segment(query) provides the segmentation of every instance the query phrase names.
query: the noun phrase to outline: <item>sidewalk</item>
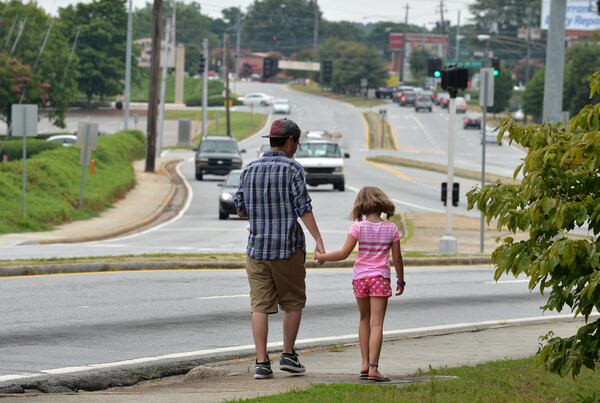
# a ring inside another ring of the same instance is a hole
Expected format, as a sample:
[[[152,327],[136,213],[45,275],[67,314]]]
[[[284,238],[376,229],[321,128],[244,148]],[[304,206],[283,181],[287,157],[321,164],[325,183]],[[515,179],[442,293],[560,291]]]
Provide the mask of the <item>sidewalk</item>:
[[[7,234],[0,236],[0,247],[8,247],[23,244],[67,243],[81,242],[105,239],[129,232],[148,225],[158,217],[165,209],[174,196],[176,188],[165,169],[166,164],[176,161],[169,159],[157,159],[156,166],[159,167],[155,173],[144,173],[144,160],[136,161],[134,165],[136,180],[136,186],[128,192],[125,198],[115,203],[112,208],[108,209],[99,216],[89,220],[76,221],[58,226],[52,231]]]
[[[212,364],[195,369],[197,376],[179,376],[141,383],[131,387],[115,388],[99,392],[86,392],[66,394],[35,394],[0,396],[0,402],[42,402],[46,403],[75,402],[96,403],[105,402],[214,402],[282,393],[291,389],[302,389],[318,383],[366,383],[357,379],[360,362],[359,348],[353,345],[338,345],[320,350],[300,351],[301,359],[307,370],[306,375],[293,377],[279,371],[277,363],[278,356],[273,355],[275,379],[256,381],[252,379],[252,360],[248,359]],[[550,320],[546,323],[528,324],[507,327],[499,326],[476,332],[464,332],[435,336],[428,336],[389,341],[384,342],[380,364],[382,372],[392,378],[392,384],[404,384],[427,379],[418,379],[411,375],[420,369],[427,371],[429,365],[435,368],[446,366],[473,365],[485,361],[527,357],[536,353],[538,346],[538,337],[551,330],[561,337],[574,334],[581,321],[569,320]]]

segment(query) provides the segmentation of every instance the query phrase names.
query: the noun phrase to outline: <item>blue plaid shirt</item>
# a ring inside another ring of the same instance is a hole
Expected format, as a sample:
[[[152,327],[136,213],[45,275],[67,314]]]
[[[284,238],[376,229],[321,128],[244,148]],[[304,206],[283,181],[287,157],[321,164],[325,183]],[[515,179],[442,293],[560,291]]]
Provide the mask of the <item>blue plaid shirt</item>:
[[[306,213],[312,211],[311,199],[308,194],[305,181],[304,170],[298,162],[288,157],[286,153],[281,151],[267,152],[260,158],[252,162],[245,167],[241,175],[239,188],[236,194],[235,203],[237,208],[245,210],[248,216],[250,225],[250,232],[248,238],[247,255],[257,260],[264,260],[287,259],[298,249],[305,251],[305,239],[303,231],[297,219]]]

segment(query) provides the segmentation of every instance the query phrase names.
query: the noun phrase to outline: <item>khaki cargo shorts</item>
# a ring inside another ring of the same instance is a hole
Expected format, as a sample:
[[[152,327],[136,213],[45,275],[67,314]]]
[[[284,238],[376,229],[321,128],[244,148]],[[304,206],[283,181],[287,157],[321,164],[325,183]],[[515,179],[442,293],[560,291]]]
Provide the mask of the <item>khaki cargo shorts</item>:
[[[270,314],[278,313],[278,304],[284,312],[303,310],[306,301],[305,282],[306,273],[305,266],[305,254],[303,250],[296,250],[288,259],[268,260],[256,260],[247,256],[246,268],[250,287],[251,311]]]

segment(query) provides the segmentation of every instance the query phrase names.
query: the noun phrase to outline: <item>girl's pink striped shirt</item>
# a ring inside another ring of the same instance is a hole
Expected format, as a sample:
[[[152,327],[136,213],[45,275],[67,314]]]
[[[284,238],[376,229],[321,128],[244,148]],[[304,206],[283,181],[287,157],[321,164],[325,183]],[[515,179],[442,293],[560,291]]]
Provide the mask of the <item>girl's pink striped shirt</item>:
[[[366,220],[355,222],[349,229],[348,234],[357,240],[359,245],[359,251],[354,265],[353,274],[353,279],[357,279],[369,277],[380,276],[386,278],[390,278],[389,256],[392,243],[400,240],[400,235],[396,225],[385,221],[373,223]]]

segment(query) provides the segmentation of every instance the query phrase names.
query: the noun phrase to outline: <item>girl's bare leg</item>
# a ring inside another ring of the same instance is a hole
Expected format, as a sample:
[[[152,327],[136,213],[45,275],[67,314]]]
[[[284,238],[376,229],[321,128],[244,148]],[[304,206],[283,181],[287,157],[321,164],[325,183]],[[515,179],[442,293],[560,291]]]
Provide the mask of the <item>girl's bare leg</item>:
[[[378,364],[382,345],[383,333],[383,325],[388,301],[388,297],[370,297],[370,334],[368,352],[369,350],[369,364]],[[381,375],[377,367],[369,367],[369,376],[381,376]]]
[[[361,372],[369,370],[369,351],[370,329],[370,321],[371,313],[370,298],[356,298],[357,303],[359,310],[360,318],[358,335],[359,333],[359,341],[361,353],[361,358],[362,362],[361,367]]]

